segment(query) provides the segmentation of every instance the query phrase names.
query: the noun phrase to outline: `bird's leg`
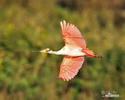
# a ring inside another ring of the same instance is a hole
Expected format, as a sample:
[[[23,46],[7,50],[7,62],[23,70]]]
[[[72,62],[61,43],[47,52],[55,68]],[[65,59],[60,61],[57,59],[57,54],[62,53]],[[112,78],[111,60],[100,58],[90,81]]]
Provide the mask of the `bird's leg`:
[[[96,58],[102,58],[102,56],[96,55],[93,56]]]
[[[98,55],[92,54],[93,55],[88,54],[85,56],[90,57],[101,58],[103,57]]]

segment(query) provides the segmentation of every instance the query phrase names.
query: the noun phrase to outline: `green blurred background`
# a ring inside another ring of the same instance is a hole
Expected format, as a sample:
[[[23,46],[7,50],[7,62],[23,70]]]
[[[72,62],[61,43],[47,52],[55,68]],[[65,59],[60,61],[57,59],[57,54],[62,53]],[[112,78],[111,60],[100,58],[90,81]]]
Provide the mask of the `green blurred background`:
[[[0,100],[104,100],[102,99],[109,100],[125,100],[125,4],[124,0],[0,0]],[[80,71],[76,77],[69,82],[65,82],[60,79],[56,79],[59,73],[59,69],[63,56],[48,55],[44,54],[36,53],[32,53],[32,50],[40,50],[48,47],[54,50],[59,50],[64,44],[61,35],[61,31],[59,22],[62,20],[65,20],[76,25],[80,30],[85,39],[87,44],[87,48],[91,49],[99,55],[103,55],[103,59],[87,58],[87,57]],[[118,98],[102,98],[102,92],[108,92],[119,94],[121,96]]]

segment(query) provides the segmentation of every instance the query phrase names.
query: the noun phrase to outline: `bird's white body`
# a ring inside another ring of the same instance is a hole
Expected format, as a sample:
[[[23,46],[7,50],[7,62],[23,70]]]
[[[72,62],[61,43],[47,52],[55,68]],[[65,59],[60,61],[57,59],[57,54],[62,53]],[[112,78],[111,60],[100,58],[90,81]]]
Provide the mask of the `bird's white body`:
[[[52,54],[61,55],[74,56],[83,56],[86,54],[80,51],[82,51],[82,48],[78,47],[65,45],[63,48],[58,51],[53,51],[48,48],[40,51],[40,52]]]
[[[62,55],[75,56],[84,56],[86,54],[80,51],[82,51],[82,48],[78,47],[71,46],[65,45],[61,50],[57,51],[57,54]]]

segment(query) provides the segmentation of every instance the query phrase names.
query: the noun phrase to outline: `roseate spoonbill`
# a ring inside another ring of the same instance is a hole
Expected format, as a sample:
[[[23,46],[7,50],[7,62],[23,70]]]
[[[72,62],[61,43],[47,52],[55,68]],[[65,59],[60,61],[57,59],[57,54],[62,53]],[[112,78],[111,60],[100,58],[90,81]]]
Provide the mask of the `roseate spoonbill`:
[[[77,27],[72,24],[66,23],[66,21],[65,20],[60,22],[62,32],[62,36],[65,43],[65,45],[61,50],[57,51],[53,51],[48,48],[40,51],[40,52],[45,53],[53,54],[58,55],[64,55],[64,58],[60,67],[60,72],[58,78],[62,78],[64,81],[68,81],[72,79],[78,72],[80,68],[81,68],[84,61],[84,56],[94,57],[101,58],[101,56],[95,55],[92,50],[91,50],[87,48],[86,49],[86,45],[85,41],[80,32],[77,28]]]

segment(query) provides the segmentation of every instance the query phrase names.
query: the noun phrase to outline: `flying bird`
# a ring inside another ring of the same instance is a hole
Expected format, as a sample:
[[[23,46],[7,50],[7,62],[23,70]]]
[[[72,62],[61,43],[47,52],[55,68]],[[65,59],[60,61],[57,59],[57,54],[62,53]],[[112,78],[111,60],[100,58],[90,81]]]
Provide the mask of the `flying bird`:
[[[78,72],[80,68],[81,68],[84,61],[84,56],[93,57],[101,58],[101,56],[95,55],[93,51],[87,48],[86,47],[86,43],[78,28],[75,25],[68,23],[67,24],[65,20],[60,22],[62,32],[62,36],[65,43],[65,46],[61,49],[58,51],[53,51],[48,48],[40,51],[40,52],[45,53],[53,54],[58,55],[64,55],[64,57],[62,63],[60,67],[60,70],[58,78],[62,78],[64,81],[68,81],[75,77],[75,74],[76,76]]]

